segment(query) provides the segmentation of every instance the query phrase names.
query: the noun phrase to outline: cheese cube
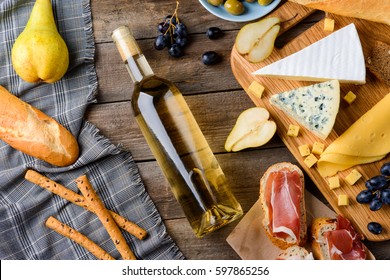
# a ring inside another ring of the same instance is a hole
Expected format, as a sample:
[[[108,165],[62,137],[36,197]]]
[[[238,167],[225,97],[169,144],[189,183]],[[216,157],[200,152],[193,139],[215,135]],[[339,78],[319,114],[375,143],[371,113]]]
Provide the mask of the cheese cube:
[[[302,157],[305,157],[309,155],[310,153],[310,149],[308,144],[305,144],[298,147],[300,153]]]
[[[261,98],[263,93],[265,89],[263,85],[262,85],[256,81],[253,81],[249,87],[248,89],[249,93],[257,97],[257,98]]]
[[[354,168],[348,176],[346,176],[345,180],[351,185],[353,185],[363,176],[355,169]]]
[[[343,98],[348,104],[352,104],[355,100],[356,99],[356,95],[351,91],[349,91]]]
[[[323,153],[325,145],[323,143],[319,142],[314,142],[312,150],[313,155],[314,154],[321,155]]]
[[[338,194],[338,206],[348,206],[349,204],[349,198],[348,196],[344,194],[340,194],[339,196]]]
[[[309,155],[309,156],[305,158],[304,162],[310,169],[318,160],[316,156],[312,154]]]
[[[299,128],[300,130],[299,126],[291,124],[290,123],[287,134],[288,136],[297,137],[299,134]]]
[[[325,18],[324,23],[324,31],[334,32],[332,31],[334,31],[334,26],[335,22],[334,19],[329,18]]]
[[[340,181],[338,176],[336,175],[337,176],[330,177],[328,180],[329,186],[331,190],[332,188],[332,190],[340,187]]]

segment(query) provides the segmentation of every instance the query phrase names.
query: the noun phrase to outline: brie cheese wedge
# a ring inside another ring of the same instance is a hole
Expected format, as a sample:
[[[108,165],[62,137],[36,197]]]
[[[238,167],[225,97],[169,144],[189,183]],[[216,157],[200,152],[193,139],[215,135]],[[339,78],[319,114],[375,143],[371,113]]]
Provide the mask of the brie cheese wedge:
[[[355,25],[352,23],[347,26],[336,31],[324,38],[289,56],[266,66],[251,74],[267,76],[291,80],[308,81],[317,81],[319,82],[336,79],[341,83],[365,84],[366,76],[366,68],[361,43]]]
[[[271,96],[270,103],[278,108],[294,119],[306,128],[322,139],[326,139],[333,127],[335,122],[336,116],[339,110],[340,98],[340,88],[338,80],[329,81],[300,88],[284,92]]]

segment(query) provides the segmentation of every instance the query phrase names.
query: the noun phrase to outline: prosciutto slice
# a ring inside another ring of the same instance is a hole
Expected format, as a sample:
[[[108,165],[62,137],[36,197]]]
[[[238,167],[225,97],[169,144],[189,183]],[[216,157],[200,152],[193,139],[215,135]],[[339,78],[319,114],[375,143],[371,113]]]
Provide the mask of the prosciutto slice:
[[[362,260],[366,259],[366,254],[364,250],[360,234],[356,233],[349,221],[340,215],[338,215],[336,225],[336,229],[332,231],[325,232],[324,237],[328,245],[329,255],[332,260]]]
[[[270,173],[266,185],[266,201],[269,212],[268,213],[270,231],[276,236],[281,238],[285,238],[289,236],[299,241],[300,223],[301,210],[300,203],[302,196],[303,187],[298,171],[291,171],[286,168],[281,169],[281,170]]]

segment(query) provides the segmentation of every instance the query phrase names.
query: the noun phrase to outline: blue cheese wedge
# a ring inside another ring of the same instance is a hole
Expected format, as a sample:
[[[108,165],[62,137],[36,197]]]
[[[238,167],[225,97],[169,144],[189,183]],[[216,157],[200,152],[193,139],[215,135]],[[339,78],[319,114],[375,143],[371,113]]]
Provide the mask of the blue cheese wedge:
[[[299,88],[274,95],[270,98],[270,103],[283,111],[317,136],[322,139],[326,139],[334,125],[337,113],[338,113],[340,100],[340,87],[338,79]]]
[[[341,83],[365,84],[366,80],[366,73],[365,62],[361,44],[358,33],[353,23],[336,31],[324,38],[291,55],[266,66],[254,72],[253,74],[292,80],[321,82],[336,79]]]

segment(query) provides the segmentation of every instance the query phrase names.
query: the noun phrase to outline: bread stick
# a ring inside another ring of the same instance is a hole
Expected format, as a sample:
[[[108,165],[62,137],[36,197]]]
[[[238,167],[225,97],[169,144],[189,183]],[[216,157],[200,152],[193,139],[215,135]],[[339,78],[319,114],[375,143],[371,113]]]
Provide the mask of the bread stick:
[[[47,220],[45,224],[47,227],[68,238],[84,247],[84,248],[90,252],[97,258],[103,260],[115,260],[113,257],[86,236],[76,230],[61,222],[52,216],[50,216]]]
[[[87,205],[83,196],[76,193],[62,185],[57,183],[54,181],[33,170],[28,170],[25,175],[25,179],[43,188],[48,190],[57,195],[71,202],[88,210],[94,212]],[[146,231],[134,223],[114,212],[110,211],[111,214],[118,226],[124,230],[125,230],[137,238],[141,240],[145,239],[147,235]]]
[[[78,187],[83,194],[86,202],[89,208],[93,209],[93,211],[98,217],[107,231],[123,259],[128,260],[132,260],[136,259],[135,255],[133,254],[119,228],[115,222],[112,216],[98,196],[90,183],[86,175],[83,175],[76,179],[76,183]]]

